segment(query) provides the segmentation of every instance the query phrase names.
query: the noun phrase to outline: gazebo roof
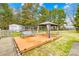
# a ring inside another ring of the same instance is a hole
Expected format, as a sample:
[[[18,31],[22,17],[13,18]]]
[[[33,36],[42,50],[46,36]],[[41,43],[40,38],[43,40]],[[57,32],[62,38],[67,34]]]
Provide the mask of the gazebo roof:
[[[46,22],[40,23],[39,26],[47,26],[45,25],[57,26],[57,24],[47,21]]]

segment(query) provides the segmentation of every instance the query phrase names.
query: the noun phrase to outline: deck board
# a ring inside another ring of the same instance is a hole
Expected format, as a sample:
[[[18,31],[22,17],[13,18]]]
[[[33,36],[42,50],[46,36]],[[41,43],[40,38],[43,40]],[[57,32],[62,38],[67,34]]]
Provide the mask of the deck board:
[[[50,38],[49,38],[46,36],[40,35],[36,35],[37,36],[24,37],[26,38],[19,37],[15,37],[14,39],[17,46],[21,53],[22,53],[26,51],[30,50],[34,48],[42,45],[50,41],[52,41],[57,38],[61,36],[53,36]]]

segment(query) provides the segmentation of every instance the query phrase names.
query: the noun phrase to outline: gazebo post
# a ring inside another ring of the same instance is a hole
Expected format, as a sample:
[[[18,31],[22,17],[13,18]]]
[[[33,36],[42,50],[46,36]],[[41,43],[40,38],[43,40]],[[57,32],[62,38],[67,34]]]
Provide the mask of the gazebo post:
[[[37,34],[39,31],[39,26],[37,26]]]
[[[59,31],[58,26],[56,26],[57,28],[58,35],[59,35]]]
[[[47,28],[48,38],[50,38],[50,34],[51,26],[56,26],[58,25],[51,22],[47,21],[48,22],[44,22],[38,25],[41,26],[46,26]]]
[[[48,36],[49,39],[50,37],[50,25],[49,24],[45,25],[47,26]]]

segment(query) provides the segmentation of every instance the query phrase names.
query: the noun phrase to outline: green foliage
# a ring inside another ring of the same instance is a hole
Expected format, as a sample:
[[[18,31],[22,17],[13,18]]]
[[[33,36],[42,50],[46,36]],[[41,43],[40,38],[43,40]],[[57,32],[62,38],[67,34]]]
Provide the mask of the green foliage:
[[[63,26],[64,29],[64,24],[66,24],[65,20],[66,16],[66,15],[63,9],[53,9],[51,12],[52,16],[51,17],[51,21],[59,25],[59,29],[63,29],[61,27]]]
[[[79,24],[74,24],[75,27],[79,27]]]
[[[51,11],[48,10],[44,7],[42,7],[40,11],[41,16],[40,17],[39,22],[49,21],[55,23],[59,25],[59,29],[60,29],[62,25],[63,27],[65,23],[66,25],[65,19],[66,15],[63,9],[54,9]]]
[[[8,25],[11,24],[18,24],[26,26],[26,25],[33,26],[38,25],[40,23],[47,21],[53,22],[59,25],[59,27],[63,26],[66,22],[65,23],[65,19],[64,21],[66,15],[65,14],[63,9],[54,9],[51,11],[50,11],[44,7],[41,7],[41,9],[38,8],[40,8],[39,3],[35,4],[37,3],[25,3],[23,7],[22,5],[22,11],[16,14],[13,13],[11,8],[9,7],[7,3],[5,3],[1,4],[2,8],[0,9],[2,9],[6,12],[1,14],[0,12],[0,20],[1,24],[0,22],[0,28],[4,29],[8,29]]]
[[[20,19],[18,23],[25,26],[27,25],[28,26],[34,26],[36,24],[36,20],[30,19]]]
[[[75,23],[74,26],[75,26],[77,31],[79,31],[79,4],[77,7],[77,11],[75,16],[76,16],[74,19]]]
[[[22,19],[20,20],[20,24],[25,25],[27,25],[32,26],[37,24],[37,20],[36,19],[37,15],[36,15],[38,11],[39,4],[27,3],[26,5],[25,3],[22,9]]]
[[[10,24],[12,16],[12,11],[9,7],[7,3],[1,3],[0,7],[1,5],[1,9],[5,10],[4,11],[4,13],[0,13],[1,17],[0,15],[0,28],[3,29],[8,29],[8,25]]]
[[[4,9],[0,9],[0,14],[4,14],[5,13]]]

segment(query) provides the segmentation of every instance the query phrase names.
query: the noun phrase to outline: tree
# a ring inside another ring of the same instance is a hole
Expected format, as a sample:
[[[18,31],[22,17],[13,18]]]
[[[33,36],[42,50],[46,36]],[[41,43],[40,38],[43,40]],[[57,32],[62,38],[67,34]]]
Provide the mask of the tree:
[[[52,22],[58,24],[59,28],[59,29],[63,29],[64,28],[64,24],[66,24],[65,19],[66,15],[63,9],[55,9],[51,11],[52,16],[51,19]]]
[[[27,3],[23,5],[25,6],[22,7],[22,17],[21,22],[22,20],[24,21],[19,23],[23,25],[28,25],[33,26],[31,25],[36,25],[38,23],[36,21],[38,20],[36,19],[38,14],[37,15],[38,12],[39,4]]]
[[[58,19],[57,24],[59,25],[59,29],[63,29],[64,24],[66,24],[65,19],[66,15],[63,9],[59,9],[58,12]]]
[[[49,15],[49,10],[44,7],[42,7],[39,13],[40,17],[39,15],[39,19],[38,22],[41,23],[47,21],[49,21],[50,13]]]
[[[1,21],[0,24],[1,22],[0,27],[0,28],[4,29],[8,29],[8,26],[11,22],[12,14],[12,10],[8,5],[7,3],[4,3],[0,4],[2,10],[3,8],[4,12],[3,14],[0,13],[1,16],[2,14],[2,17],[0,21]]]
[[[79,31],[79,4],[77,7],[77,11],[75,15],[74,22],[75,20],[75,24],[74,25],[77,31]]]

